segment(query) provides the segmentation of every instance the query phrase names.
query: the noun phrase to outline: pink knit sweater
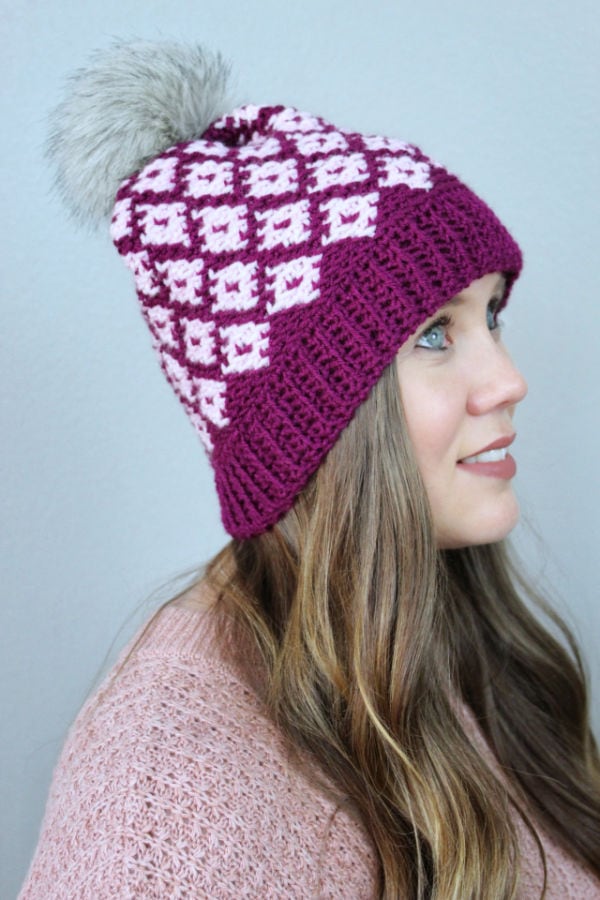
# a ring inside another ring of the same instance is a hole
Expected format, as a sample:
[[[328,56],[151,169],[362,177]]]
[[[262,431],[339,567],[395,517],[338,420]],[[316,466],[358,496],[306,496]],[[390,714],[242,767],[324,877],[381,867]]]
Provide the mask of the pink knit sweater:
[[[211,637],[210,614],[171,605],[160,614],[117,677],[110,675],[97,694],[87,702],[71,729],[53,779],[39,844],[19,900],[104,900],[108,898],[282,898],[338,898],[344,900],[374,897],[376,861],[369,837],[348,812],[336,808],[326,793],[289,761],[281,735],[267,719],[259,701],[222,656]],[[600,883],[579,867],[542,834],[547,856],[550,900],[600,898]],[[526,829],[518,823],[523,861],[520,899],[540,897],[542,878],[539,854]]]

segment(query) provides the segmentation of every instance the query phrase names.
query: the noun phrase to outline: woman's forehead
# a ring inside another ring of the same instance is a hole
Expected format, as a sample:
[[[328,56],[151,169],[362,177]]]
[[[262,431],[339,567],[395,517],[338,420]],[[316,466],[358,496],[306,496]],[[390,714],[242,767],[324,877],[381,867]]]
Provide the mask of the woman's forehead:
[[[485,289],[492,294],[499,292],[504,293],[507,286],[507,281],[506,276],[502,273],[491,273],[475,281],[448,301],[445,305],[454,305],[459,303],[465,299],[472,291],[484,286],[483,283],[486,282]]]

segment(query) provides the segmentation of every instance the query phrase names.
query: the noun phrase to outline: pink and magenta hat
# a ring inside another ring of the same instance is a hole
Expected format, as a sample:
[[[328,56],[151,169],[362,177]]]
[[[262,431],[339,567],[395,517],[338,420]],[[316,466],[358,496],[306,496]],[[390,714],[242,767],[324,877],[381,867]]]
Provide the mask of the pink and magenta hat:
[[[115,198],[111,227],[112,240],[134,276],[138,297],[163,369],[210,456],[225,528],[236,538],[247,538],[268,529],[287,511],[404,342],[437,309],[479,277],[498,270],[506,274],[508,292],[522,265],[518,246],[490,208],[460,180],[413,145],[400,140],[342,130],[319,117],[284,106],[245,106],[224,114],[196,134],[164,148],[122,181]]]

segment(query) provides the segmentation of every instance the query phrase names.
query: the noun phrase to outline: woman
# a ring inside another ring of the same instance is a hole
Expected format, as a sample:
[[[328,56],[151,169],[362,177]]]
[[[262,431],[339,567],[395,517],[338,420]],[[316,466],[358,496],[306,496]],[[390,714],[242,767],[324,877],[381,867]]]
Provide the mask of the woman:
[[[51,148],[65,198],[78,216],[112,214],[111,237],[135,277],[140,302],[166,374],[210,454],[225,526],[233,538],[193,586],[153,618],[76,720],[57,767],[39,846],[21,897],[357,897],[418,898],[600,897],[600,766],[588,721],[586,692],[577,650],[566,628],[538,601],[566,637],[567,650],[533,617],[526,602],[536,599],[509,560],[503,541],[516,522],[513,412],[527,389],[501,343],[499,316],[522,266],[519,248],[491,210],[465,185],[409,143],[347,132],[286,106],[230,108],[222,62],[192,48],[118,44],[77,77],[55,120]]]

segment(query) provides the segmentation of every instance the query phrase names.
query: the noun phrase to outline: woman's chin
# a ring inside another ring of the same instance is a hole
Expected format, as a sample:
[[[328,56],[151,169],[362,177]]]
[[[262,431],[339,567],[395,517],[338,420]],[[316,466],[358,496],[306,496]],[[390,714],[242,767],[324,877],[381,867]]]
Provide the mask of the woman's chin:
[[[518,523],[520,515],[519,506],[514,494],[510,492],[500,503],[494,504],[493,508],[488,508],[469,515],[463,515],[455,523],[445,522],[442,527],[436,528],[437,545],[441,549],[453,549],[497,543],[507,537]]]

